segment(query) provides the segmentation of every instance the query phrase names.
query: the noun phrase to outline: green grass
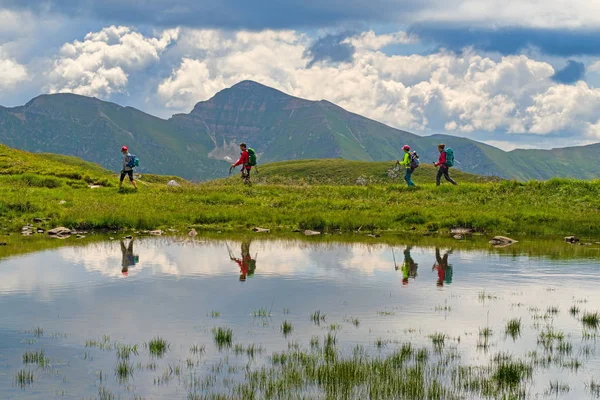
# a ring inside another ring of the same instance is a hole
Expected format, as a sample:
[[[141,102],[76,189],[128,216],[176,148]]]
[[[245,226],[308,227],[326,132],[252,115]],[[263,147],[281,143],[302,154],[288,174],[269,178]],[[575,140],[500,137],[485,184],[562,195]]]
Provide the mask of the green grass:
[[[218,348],[220,350],[224,348],[228,348],[232,346],[233,337],[233,333],[231,329],[222,327],[218,327],[212,329],[214,341]]]
[[[326,314],[322,314],[320,310],[316,310],[310,317],[314,324],[319,325],[320,325],[321,322],[325,322],[326,318]]]
[[[119,361],[116,366],[115,369],[115,374],[117,378],[120,383],[126,382],[130,379],[129,378],[133,376],[134,370],[134,366],[127,361]]]
[[[515,318],[508,321],[505,330],[505,334],[510,337],[514,340],[520,336],[521,332],[521,319],[519,319]]]
[[[579,314],[580,310],[576,305],[572,305],[569,311],[572,316],[577,316]]]
[[[147,343],[147,347],[151,356],[160,358],[164,356],[167,351],[169,347],[168,342],[164,339],[160,337],[155,337]]]
[[[27,351],[22,355],[22,359],[24,364],[36,364],[41,367],[45,367],[49,365],[49,360],[47,359],[43,350],[38,351]]]
[[[132,354],[137,356],[139,353],[137,344],[135,345],[130,345],[118,344],[115,346],[117,349],[117,358],[124,361],[129,360],[129,359]],[[151,345],[157,347],[156,343],[151,343]],[[158,348],[153,350],[158,351]],[[151,346],[151,352],[153,351]]]
[[[355,166],[348,160],[318,160],[294,173],[276,166],[272,170],[289,177],[285,182],[259,184],[245,188],[235,178],[169,188],[158,177],[151,182],[140,182],[140,190],[136,193],[127,186],[120,192],[116,191],[117,178],[99,167],[83,163],[79,166],[27,153],[26,157],[16,153],[7,158],[5,175],[0,175],[0,227],[15,231],[36,218],[50,218],[36,225],[46,228],[60,225],[77,229],[150,229],[170,227],[181,229],[194,226],[197,230],[238,230],[259,226],[278,231],[297,229],[311,229],[332,232],[370,231],[445,232],[454,227],[462,227],[492,233],[520,235],[559,234],[600,235],[600,214],[597,200],[600,196],[600,181],[581,181],[565,179],[524,183],[509,181],[477,183],[483,180],[454,173],[461,185],[436,187],[428,174],[435,172],[422,168],[423,178],[416,190],[409,190],[402,184],[389,179],[365,186],[359,186],[325,167],[334,162],[336,170],[345,166],[351,170],[380,169],[379,162],[369,167]],[[299,184],[295,174],[332,174],[327,182],[315,178],[315,184]],[[90,190],[87,183],[100,183],[105,187]],[[261,176],[272,176],[267,165],[262,167]],[[440,207],[440,197],[445,200]],[[10,167],[17,160],[19,165]]]
[[[287,336],[292,333],[293,327],[292,323],[286,320],[281,325],[281,330],[284,336]]]
[[[590,313],[592,312],[585,312],[582,316],[582,320],[581,320],[585,328],[597,329],[600,325],[600,313],[596,312]]]
[[[32,372],[28,370],[20,369],[16,374],[14,379],[16,383],[19,387],[24,388],[27,386],[31,385],[34,381],[34,376]]]

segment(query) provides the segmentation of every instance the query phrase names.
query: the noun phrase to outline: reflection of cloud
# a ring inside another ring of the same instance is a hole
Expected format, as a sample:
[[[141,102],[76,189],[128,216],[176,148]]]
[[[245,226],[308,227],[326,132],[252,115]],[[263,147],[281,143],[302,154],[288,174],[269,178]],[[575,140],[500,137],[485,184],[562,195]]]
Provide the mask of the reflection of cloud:
[[[0,271],[0,293],[16,292],[41,293],[43,298],[50,296],[52,291],[69,287],[84,288],[95,283],[106,283],[106,278],[118,279],[156,275],[183,276],[203,276],[234,275],[238,273],[238,265],[229,258],[228,246],[234,257],[241,258],[241,242],[204,241],[190,239],[176,240],[164,238],[140,239],[134,240],[133,253],[139,256],[139,263],[129,269],[127,278],[121,274],[122,254],[119,241],[94,243],[81,247],[66,247],[2,261]],[[373,276],[376,272],[390,270],[393,265],[390,248],[386,245],[313,243],[278,240],[268,241],[251,241],[250,254],[258,260],[256,274],[262,276],[310,276],[316,278],[340,279],[352,275]],[[401,258],[401,249],[395,256]]]

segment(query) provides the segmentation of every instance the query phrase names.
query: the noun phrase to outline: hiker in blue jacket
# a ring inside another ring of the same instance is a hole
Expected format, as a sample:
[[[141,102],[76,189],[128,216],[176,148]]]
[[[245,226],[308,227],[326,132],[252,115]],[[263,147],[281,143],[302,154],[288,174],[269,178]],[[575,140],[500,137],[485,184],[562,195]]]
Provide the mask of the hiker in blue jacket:
[[[125,176],[128,175],[129,179],[136,190],[138,189],[135,181],[133,175],[133,168],[129,163],[132,156],[129,152],[127,146],[124,146],[120,149],[123,156],[122,161],[122,168],[120,178],[119,189],[121,189]]]

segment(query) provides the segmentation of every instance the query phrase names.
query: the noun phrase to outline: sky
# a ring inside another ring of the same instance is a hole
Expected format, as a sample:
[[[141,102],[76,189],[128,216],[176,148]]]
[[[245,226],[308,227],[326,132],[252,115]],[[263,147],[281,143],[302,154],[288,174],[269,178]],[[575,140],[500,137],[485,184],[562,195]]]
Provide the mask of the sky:
[[[397,128],[423,135],[442,133],[472,138],[509,150],[517,148],[552,148],[600,142],[600,2],[583,0],[251,0],[0,0],[0,106],[18,106],[43,93],[71,92],[135,107],[163,118],[192,109],[195,104],[240,81],[251,79],[293,95],[313,100],[328,100],[352,111]]]

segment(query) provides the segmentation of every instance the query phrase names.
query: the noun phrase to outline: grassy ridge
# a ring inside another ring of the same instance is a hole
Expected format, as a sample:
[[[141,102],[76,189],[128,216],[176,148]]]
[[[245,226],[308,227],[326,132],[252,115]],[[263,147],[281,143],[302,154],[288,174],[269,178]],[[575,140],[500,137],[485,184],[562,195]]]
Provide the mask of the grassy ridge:
[[[309,229],[350,232],[360,228],[362,232],[377,230],[424,232],[446,231],[454,227],[467,227],[490,233],[523,234],[575,234],[600,235],[600,183],[563,179],[524,183],[509,181],[470,183],[478,178],[455,171],[454,176],[462,183],[456,187],[445,184],[437,188],[432,182],[435,169],[425,165],[414,174],[419,187],[410,189],[383,176],[391,164],[351,162],[341,160],[294,162],[262,166],[256,180],[283,182],[260,184],[245,188],[236,177],[195,185],[184,182],[179,188],[164,185],[170,177],[143,176],[139,193],[129,189],[117,192],[117,176],[96,166],[70,159],[66,162],[59,156],[36,155],[0,147],[0,199],[0,227],[15,231],[34,218],[49,218],[48,226],[62,225],[73,228],[96,229],[181,227],[194,226],[201,230],[237,230],[260,226],[276,230]],[[366,181],[375,183],[360,186],[354,184],[357,172],[367,177]],[[88,189],[89,182],[101,182],[105,187]],[[320,184],[309,185],[307,179]]]

